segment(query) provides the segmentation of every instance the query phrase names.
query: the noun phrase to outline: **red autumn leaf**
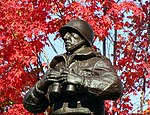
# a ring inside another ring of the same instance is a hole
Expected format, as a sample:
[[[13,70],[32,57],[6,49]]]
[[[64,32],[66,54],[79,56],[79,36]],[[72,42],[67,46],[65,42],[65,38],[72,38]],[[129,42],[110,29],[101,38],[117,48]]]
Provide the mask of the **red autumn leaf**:
[[[131,110],[134,105],[130,104],[129,102],[133,102],[125,95],[129,95],[132,93],[136,94],[143,89],[141,86],[137,87],[137,84],[141,84],[140,83],[141,76],[145,75],[145,67],[148,73],[145,77],[149,79],[150,78],[148,65],[150,65],[150,56],[148,48],[149,48],[148,40],[149,42],[149,22],[150,18],[149,13],[149,2],[147,1],[144,2],[140,0],[136,1],[120,1],[116,2],[115,0],[83,0],[78,2],[71,0],[70,1],[66,0],[21,0],[1,0],[0,3],[0,91],[0,110],[2,106],[3,107],[9,106],[7,99],[8,99],[15,103],[21,103],[22,99],[21,92],[24,92],[34,85],[37,80],[43,75],[41,71],[41,66],[49,65],[44,62],[40,63],[41,59],[40,55],[44,47],[47,43],[48,34],[56,35],[56,39],[60,37],[58,33],[56,33],[60,27],[67,23],[70,19],[75,18],[80,18],[86,20],[93,28],[95,35],[95,39],[104,40],[111,40],[107,44],[112,47],[110,49],[106,48],[108,53],[109,51],[113,58],[114,57],[116,68],[124,86],[124,94],[121,101],[117,103],[116,107],[114,109],[114,114],[121,115],[129,115],[129,110]],[[26,115],[25,111],[22,105],[11,105],[11,109],[8,111],[6,111],[6,114],[11,114],[13,113],[18,115],[21,114]],[[113,105],[112,102],[106,103],[106,109],[109,114],[111,114]],[[117,30],[116,41],[114,35],[114,29]],[[114,43],[116,49],[115,53],[112,51]],[[143,62],[147,63],[146,67],[142,65]],[[149,86],[149,82],[148,81],[146,85]]]

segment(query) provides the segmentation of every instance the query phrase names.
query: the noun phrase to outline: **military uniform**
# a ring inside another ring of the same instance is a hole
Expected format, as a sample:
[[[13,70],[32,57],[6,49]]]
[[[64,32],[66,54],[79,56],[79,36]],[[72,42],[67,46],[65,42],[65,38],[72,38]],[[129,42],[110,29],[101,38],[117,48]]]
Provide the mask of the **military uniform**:
[[[31,112],[34,113],[44,112],[50,104],[51,110],[50,114],[55,115],[104,115],[104,100],[116,100],[121,96],[122,92],[122,85],[120,80],[113,68],[110,61],[99,53],[95,51],[92,47],[90,47],[91,42],[87,38],[88,43],[87,47],[85,47],[70,54],[67,53],[54,57],[50,64],[50,68],[47,71],[44,77],[36,83],[36,84],[26,95],[23,102],[26,109]],[[63,75],[67,77],[60,77],[58,81],[56,76],[60,76]],[[81,24],[79,24],[78,27],[81,26]],[[45,82],[47,80],[50,82]]]

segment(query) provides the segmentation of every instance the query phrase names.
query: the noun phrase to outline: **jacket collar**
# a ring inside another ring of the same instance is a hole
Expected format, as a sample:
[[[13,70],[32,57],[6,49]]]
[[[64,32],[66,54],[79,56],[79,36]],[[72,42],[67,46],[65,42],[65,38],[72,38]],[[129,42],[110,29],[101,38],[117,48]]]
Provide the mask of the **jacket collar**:
[[[73,54],[75,55],[80,56],[87,56],[93,54],[95,52],[97,52],[91,47],[86,47],[82,49],[83,50],[77,51]]]
[[[75,59],[76,60],[83,60],[88,59],[92,57],[100,56],[101,54],[100,53],[95,51],[94,48],[90,47],[86,47],[81,50],[76,52],[75,52],[72,54],[68,56],[66,53],[56,56],[53,58],[50,64],[50,67],[53,67],[60,62],[64,61],[66,63],[68,61],[68,57],[72,59],[71,60]]]

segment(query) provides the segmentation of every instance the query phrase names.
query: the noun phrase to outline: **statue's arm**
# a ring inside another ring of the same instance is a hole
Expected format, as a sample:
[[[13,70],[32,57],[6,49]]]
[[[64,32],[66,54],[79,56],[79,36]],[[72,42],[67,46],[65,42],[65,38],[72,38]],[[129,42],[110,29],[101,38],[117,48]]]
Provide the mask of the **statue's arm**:
[[[50,71],[53,69],[49,69],[46,73],[34,86],[34,87],[31,88],[26,94],[23,100],[23,104],[26,109],[30,112],[36,114],[36,113],[40,113],[45,111],[49,105],[49,101],[46,96],[47,92],[49,86],[53,84],[54,82],[58,82],[62,80],[62,78],[59,78],[59,72],[55,71]]]
[[[89,92],[97,96],[98,96],[103,99],[110,100],[115,100],[119,98],[122,94],[122,90],[123,90],[121,81],[114,70],[109,60],[108,60],[104,58],[104,59],[101,60],[97,62],[92,70],[91,75],[90,77],[85,77],[85,79],[83,81],[83,87],[87,88]]]
[[[37,82],[36,85],[29,90],[25,96],[23,100],[23,102],[24,108],[30,112],[35,114],[43,112],[46,110],[49,104],[49,102],[45,95],[45,94],[41,89],[40,91],[37,87]]]
[[[86,68],[82,70],[84,74],[85,73],[87,74],[83,75],[79,75],[74,73],[69,74],[67,78],[67,82],[74,84],[79,84],[81,88],[79,89],[86,91],[85,93],[87,94],[91,94],[91,95],[99,97],[103,99],[110,100],[115,100],[119,98],[122,94],[122,86],[121,81],[114,70],[109,60],[103,58],[96,62],[93,68]]]

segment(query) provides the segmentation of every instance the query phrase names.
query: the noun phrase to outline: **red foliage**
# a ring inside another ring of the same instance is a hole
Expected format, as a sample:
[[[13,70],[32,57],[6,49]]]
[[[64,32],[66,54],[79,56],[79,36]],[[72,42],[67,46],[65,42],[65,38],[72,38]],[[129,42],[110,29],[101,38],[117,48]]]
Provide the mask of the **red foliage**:
[[[82,0],[79,2],[74,2],[66,0],[1,0],[0,3],[0,91],[0,107],[11,106],[12,108],[6,114],[12,113],[11,115],[21,114],[26,115],[28,114],[23,108],[21,104],[11,105],[17,103],[21,103],[22,99],[22,92],[24,92],[34,84],[39,78],[41,74],[41,65],[39,68],[39,54],[47,43],[48,34],[54,34],[55,32],[56,38],[60,37],[58,32],[59,28],[73,18],[81,18],[85,20],[91,24],[94,30],[95,34],[95,39],[102,40],[110,36],[110,30],[116,30],[121,31],[118,35],[117,43],[116,48],[116,67],[114,67],[118,70],[124,86],[124,94],[121,100],[116,101],[116,103],[110,101],[108,106],[106,104],[106,108],[109,114],[128,115],[133,106],[129,96],[127,94],[133,93],[136,94],[136,91],[140,91],[143,88],[135,86],[135,83],[139,83],[139,79],[144,77],[146,80],[146,83],[149,84],[148,80],[150,77],[150,53],[148,49],[149,45],[149,23],[150,18],[149,13],[149,8],[150,2],[147,1],[143,2],[141,0],[127,1],[123,1],[117,2],[114,0]]]

